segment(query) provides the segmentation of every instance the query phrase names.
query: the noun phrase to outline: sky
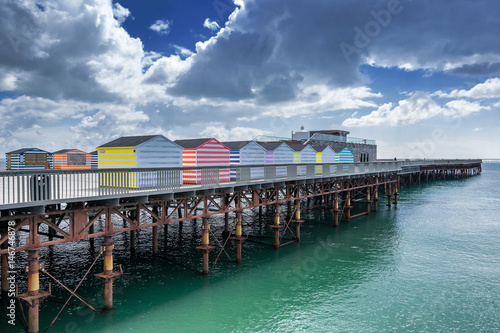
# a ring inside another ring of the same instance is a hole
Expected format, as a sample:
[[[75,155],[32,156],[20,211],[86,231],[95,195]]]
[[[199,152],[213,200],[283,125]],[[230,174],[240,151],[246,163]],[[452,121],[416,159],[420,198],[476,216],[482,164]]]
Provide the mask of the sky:
[[[337,129],[350,131],[350,136],[377,140],[379,158],[500,158],[500,2],[496,0],[371,0],[182,0],[120,0],[0,0],[0,154],[23,147],[36,147],[50,151],[66,148],[77,148],[88,151],[119,136],[161,134],[171,139],[213,137],[222,140],[249,140],[258,135],[287,136],[304,126],[306,130]]]

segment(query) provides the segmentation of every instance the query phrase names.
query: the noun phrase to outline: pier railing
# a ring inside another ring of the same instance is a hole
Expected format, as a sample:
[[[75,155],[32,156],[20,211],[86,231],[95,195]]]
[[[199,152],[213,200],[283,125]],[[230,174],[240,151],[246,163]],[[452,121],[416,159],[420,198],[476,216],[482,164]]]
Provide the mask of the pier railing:
[[[139,194],[147,195],[216,188],[222,186],[233,186],[258,184],[276,182],[315,179],[333,177],[349,177],[353,176],[402,171],[402,167],[415,166],[423,164],[437,164],[433,161],[393,161],[358,163],[305,163],[283,164],[269,164],[230,166],[230,169],[236,169],[235,177],[229,178],[229,166],[165,168],[102,169],[82,170],[0,171],[0,210],[39,204],[44,205],[82,200],[92,200],[131,196]],[[480,160],[445,160],[438,162],[451,164],[481,162]]]

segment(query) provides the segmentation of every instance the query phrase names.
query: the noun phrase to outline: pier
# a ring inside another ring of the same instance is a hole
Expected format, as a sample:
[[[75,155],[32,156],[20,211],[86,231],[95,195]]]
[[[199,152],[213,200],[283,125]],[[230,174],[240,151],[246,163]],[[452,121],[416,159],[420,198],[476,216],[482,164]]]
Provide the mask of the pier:
[[[113,308],[113,282],[123,274],[121,266],[113,261],[113,235],[129,231],[131,238],[131,247],[135,247],[134,236],[137,229],[152,228],[151,252],[158,252],[158,227],[199,218],[202,224],[202,236],[196,249],[200,252],[200,265],[202,274],[209,274],[211,253],[215,250],[211,216],[224,215],[224,239],[235,244],[234,262],[241,263],[245,243],[249,236],[242,227],[242,214],[245,210],[257,209],[262,217],[262,207],[272,207],[275,216],[268,223],[273,235],[271,246],[277,249],[290,243],[300,241],[301,215],[301,211],[318,207],[328,208],[334,218],[332,227],[351,222],[354,218],[397,205],[401,188],[413,186],[425,182],[469,177],[481,173],[481,160],[443,160],[392,161],[357,163],[307,163],[230,166],[235,180],[221,181],[221,173],[226,172],[228,166],[216,167],[124,169],[17,171],[0,172],[0,252],[2,256],[1,287],[4,296],[8,289],[8,254],[23,250],[28,253],[27,268],[28,290],[23,293],[16,291],[16,296],[28,309],[28,332],[38,332],[38,305],[50,295],[50,286],[39,286],[39,272],[50,274],[39,260],[38,252],[43,247],[75,241],[101,239],[102,245],[97,258],[104,256],[104,268],[94,276],[103,282],[105,308]],[[185,171],[200,173],[200,183],[184,184],[182,175]],[[9,236],[15,233],[27,235],[20,243],[10,247]],[[86,303],[76,290],[68,290],[71,295]],[[94,227],[98,218],[104,220],[102,230]],[[252,176],[255,169],[264,170],[260,178]],[[283,235],[289,235],[292,241],[283,242]]]

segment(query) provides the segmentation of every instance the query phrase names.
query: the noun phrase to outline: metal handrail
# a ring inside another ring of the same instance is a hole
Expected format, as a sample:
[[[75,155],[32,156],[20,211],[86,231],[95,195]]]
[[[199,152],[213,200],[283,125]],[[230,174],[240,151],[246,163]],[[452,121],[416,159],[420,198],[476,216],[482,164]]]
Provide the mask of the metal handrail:
[[[0,173],[0,209],[10,209],[15,206],[30,204],[47,204],[74,201],[78,199],[114,198],[142,194],[153,195],[159,193],[172,193],[184,191],[214,188],[224,186],[236,186],[333,177],[346,177],[382,173],[396,173],[401,171],[403,166],[415,165],[407,161],[386,161],[382,162],[350,163],[314,163],[268,164],[180,167],[156,168],[125,168],[76,170],[4,171]],[[425,164],[467,164],[480,163],[482,160],[434,160],[425,162]],[[230,174],[230,170],[236,171]]]

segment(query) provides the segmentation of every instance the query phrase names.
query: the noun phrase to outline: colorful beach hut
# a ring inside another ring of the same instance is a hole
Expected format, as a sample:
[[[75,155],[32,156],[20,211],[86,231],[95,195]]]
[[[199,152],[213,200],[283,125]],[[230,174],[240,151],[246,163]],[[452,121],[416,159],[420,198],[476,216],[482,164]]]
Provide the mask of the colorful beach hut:
[[[215,138],[202,138],[200,139],[193,139],[177,140],[174,142],[183,148],[182,157],[182,166],[185,167],[208,166],[230,166],[230,148],[226,146]],[[212,170],[185,170],[183,173],[183,182],[186,183],[199,184],[209,180],[213,180]],[[230,181],[230,169],[219,169],[219,181]]]
[[[47,151],[36,148],[23,148],[6,153],[6,158],[7,170],[42,170],[46,168],[47,162],[52,170],[53,164],[53,154]]]
[[[313,148],[317,151],[316,156],[316,163],[335,163],[336,152],[335,152],[331,146],[322,144],[312,144]],[[316,174],[321,174],[322,172],[322,166],[317,166],[316,169]]]
[[[266,163],[266,149],[255,141],[231,141],[227,142],[221,142],[230,149],[230,165],[241,165],[264,164]],[[255,179],[264,178],[264,168],[260,167],[261,168],[251,168],[250,173],[250,178]],[[235,181],[239,176],[237,173],[237,169],[230,169],[230,180]]]
[[[273,164],[290,164],[294,163],[294,150],[288,145],[285,142],[278,141],[274,142],[257,142],[266,149],[266,164],[270,163]],[[287,177],[287,166],[282,167],[276,167],[276,177]]]
[[[182,167],[182,147],[162,135],[147,135],[145,136],[124,136],[104,144],[96,148],[98,152],[98,169],[124,168],[151,168]],[[145,171],[138,173],[129,173],[129,178],[117,179],[119,172],[116,177],[110,175],[115,175],[115,173],[103,174],[112,177],[107,181],[101,181],[101,185],[108,186],[115,184],[132,188],[145,188],[158,186],[158,173],[155,171]],[[180,179],[171,178],[168,180],[162,177],[162,185],[175,185],[180,183]]]
[[[354,162],[353,152],[350,148],[346,147],[345,146],[338,154],[338,162],[344,163],[349,162]]]
[[[91,165],[91,169],[98,169],[98,152],[97,150],[90,152]]]
[[[317,152],[311,145],[307,144],[305,145],[301,143],[287,143],[294,151],[294,163],[316,163],[316,154]],[[306,175],[306,166],[302,166],[298,168],[298,175]]]
[[[345,163],[354,162],[353,152],[350,148],[346,147],[345,146],[338,154],[338,162],[341,163]],[[349,172],[349,168],[348,166],[344,166],[343,168],[343,172]]]
[[[72,170],[76,169],[80,170],[85,169],[91,169],[91,156],[90,154],[78,149],[63,149],[53,153],[53,169],[60,170],[66,170],[70,169]]]

